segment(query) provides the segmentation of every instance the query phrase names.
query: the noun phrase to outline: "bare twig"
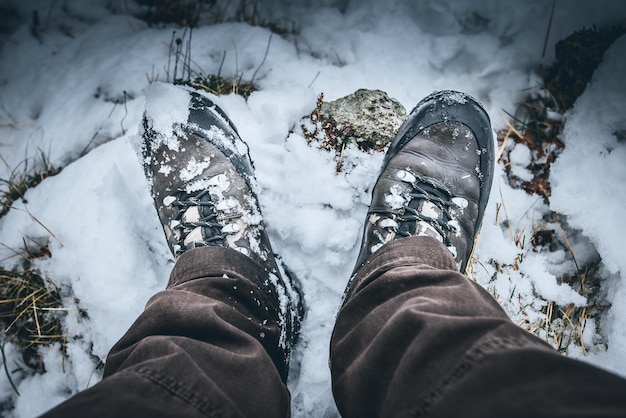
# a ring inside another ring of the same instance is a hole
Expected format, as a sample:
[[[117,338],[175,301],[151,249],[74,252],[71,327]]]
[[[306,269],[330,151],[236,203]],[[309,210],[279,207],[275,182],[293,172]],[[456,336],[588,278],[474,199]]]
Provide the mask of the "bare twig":
[[[125,135],[125,129],[123,125],[123,124],[125,120],[128,115],[127,102],[127,93],[125,89],[123,92],[124,98],[124,102],[123,100],[125,113],[124,115],[120,122],[120,124],[122,131],[122,135]]]
[[[226,49],[223,53],[221,61],[218,69],[217,76],[218,78],[221,77],[221,73],[226,56],[227,52],[226,51]]]
[[[17,396],[21,396],[18,390],[11,377],[6,361],[6,356],[4,348],[5,342],[3,342],[0,346],[0,350],[2,357],[3,367],[8,380],[12,388],[17,395]]]
[[[570,253],[571,254],[577,270],[580,271],[580,267],[579,266],[575,255],[572,247],[568,239],[566,234],[556,216],[556,213],[551,214],[555,223],[559,229],[561,235],[565,242],[567,248]]]
[[[541,58],[542,63],[547,49],[547,47],[549,37],[553,20],[555,9],[556,4],[556,0],[553,0],[553,2],[546,32],[546,34],[544,39],[544,43]]]
[[[257,74],[260,69],[264,64],[268,55],[270,47],[273,34],[271,31],[270,34],[266,48],[263,58],[261,62],[254,72],[250,81],[250,84],[253,84]]]
[[[321,70],[319,70],[316,74],[315,76],[309,84],[308,86],[309,88],[312,87],[312,86],[319,76],[321,72]]]
[[[175,40],[176,30],[172,31],[172,35],[169,46],[168,55],[167,69],[166,71],[167,81],[170,81],[170,71],[171,59],[173,50],[174,42],[175,44]]]

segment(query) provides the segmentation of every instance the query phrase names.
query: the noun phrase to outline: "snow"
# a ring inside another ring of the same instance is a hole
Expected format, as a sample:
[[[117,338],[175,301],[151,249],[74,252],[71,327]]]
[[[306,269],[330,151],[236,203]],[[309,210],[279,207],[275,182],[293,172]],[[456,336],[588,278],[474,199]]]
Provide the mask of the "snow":
[[[612,308],[603,326],[609,330],[609,340],[612,345],[626,347],[626,329],[619,324],[626,316],[626,286],[623,282],[626,278],[626,261],[620,240],[626,233],[626,225],[621,219],[626,202],[626,194],[622,192],[626,179],[626,145],[623,135],[626,131],[626,116],[615,109],[622,108],[626,98],[626,36],[621,36],[604,56],[604,60],[594,74],[593,79],[568,115],[564,134],[567,139],[566,148],[552,168],[553,188],[552,200],[554,209],[568,216],[569,223],[592,240],[603,262],[607,277],[613,277],[607,284],[608,292],[611,296]],[[596,363],[622,374],[626,374],[626,364],[623,357],[610,350],[593,358]],[[572,204],[571,195],[580,196],[580,204]]]
[[[522,180],[527,181],[531,181],[534,177],[532,173],[527,169],[528,166],[531,162],[531,152],[529,148],[525,146],[521,145],[514,147],[510,154],[511,167],[511,171],[514,176],[518,177]]]
[[[177,124],[183,123],[187,121],[189,114],[188,106],[190,97],[187,91],[171,84],[159,83],[154,86],[156,87],[147,90],[145,98],[145,115],[152,123],[152,129],[158,133],[165,135],[172,135],[172,128]],[[177,150],[178,146],[168,144],[168,147],[173,150]]]
[[[293,356],[295,367],[289,379],[294,417],[336,416],[328,366],[328,345],[337,309],[357,255],[366,208],[383,156],[348,148],[344,151],[344,172],[336,175],[334,155],[308,145],[295,128],[314,107],[320,92],[329,102],[361,88],[382,89],[409,109],[435,89],[458,89],[482,101],[496,129],[504,127],[503,112],[514,113],[517,101],[539,83],[533,69],[551,62],[556,41],[585,26],[613,24],[626,14],[626,2],[558,2],[545,57],[541,56],[551,3],[539,0],[512,3],[494,0],[460,1],[301,1],[264,0],[267,19],[292,18],[299,30],[298,35],[273,36],[262,67],[270,30],[241,23],[226,23],[194,29],[191,49],[194,69],[217,74],[224,53],[223,76],[239,73],[247,81],[255,72],[259,89],[247,101],[233,94],[215,99],[236,125],[254,160],[261,207],[274,249],[301,280],[308,312],[302,327],[302,339]],[[186,120],[188,95],[185,89],[164,83],[173,28],[152,28],[140,20],[112,10],[110,2],[69,0],[38,10],[43,22],[38,39],[32,36],[27,20],[3,41],[0,63],[0,151],[6,164],[0,165],[0,178],[5,178],[25,159],[43,153],[64,171],[34,187],[0,221],[0,259],[6,268],[18,262],[11,250],[21,248],[24,236],[49,245],[52,257],[36,261],[36,266],[63,288],[70,288],[89,318],[70,309],[65,326],[68,334],[82,337],[68,340],[68,357],[63,360],[55,346],[44,350],[47,373],[41,375],[13,374],[20,396],[16,396],[2,371],[0,379],[0,402],[12,398],[15,417],[29,417],[45,411],[68,396],[97,382],[101,377],[96,365],[142,310],[149,297],[164,287],[173,263],[135,151],[144,110],[158,132],[166,133],[175,121]],[[621,220],[626,194],[620,192],[626,181],[626,143],[613,133],[626,130],[622,107],[626,97],[626,37],[621,37],[610,49],[588,88],[565,118],[564,151],[552,168],[552,209],[566,216],[568,225],[559,225],[542,199],[509,187],[502,167],[498,165],[473,268],[476,280],[495,295],[516,322],[540,320],[547,301],[584,306],[585,299],[556,278],[575,267],[568,252],[534,252],[528,242],[537,226],[554,229],[559,240],[563,226],[579,264],[601,258],[602,285],[612,306],[600,321],[588,321],[584,334],[586,355],[574,347],[567,353],[626,376],[626,263],[619,239],[626,234],[626,224]],[[529,152],[517,147],[511,156],[516,174],[528,175]],[[29,18],[38,1],[4,0]],[[10,364],[21,361],[10,343],[4,348]],[[603,337],[606,351],[593,345]],[[124,8],[140,9],[129,0]]]

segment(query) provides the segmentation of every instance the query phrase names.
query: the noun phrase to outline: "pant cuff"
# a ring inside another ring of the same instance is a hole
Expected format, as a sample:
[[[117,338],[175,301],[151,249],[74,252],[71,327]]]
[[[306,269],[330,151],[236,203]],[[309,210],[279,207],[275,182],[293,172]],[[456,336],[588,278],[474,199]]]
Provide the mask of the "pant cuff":
[[[222,277],[237,278],[251,281],[259,285],[264,284],[268,278],[268,274],[263,267],[247,256],[233,249],[213,246],[193,248],[185,252],[178,258],[170,276],[167,288],[171,288],[186,282],[200,278],[213,277]]]
[[[386,244],[370,256],[366,262],[357,271],[350,281],[346,295],[346,299],[378,277],[388,271],[398,267],[413,266],[417,268],[459,271],[451,252],[440,242],[433,237],[418,236],[398,239]]]

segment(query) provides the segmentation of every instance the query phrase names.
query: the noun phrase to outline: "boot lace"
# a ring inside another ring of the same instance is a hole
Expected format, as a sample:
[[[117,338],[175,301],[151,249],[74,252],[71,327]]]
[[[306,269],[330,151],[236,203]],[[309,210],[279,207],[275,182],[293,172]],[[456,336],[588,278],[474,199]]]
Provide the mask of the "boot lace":
[[[218,221],[219,213],[215,204],[211,199],[209,192],[206,188],[194,194],[187,193],[184,187],[178,191],[179,198],[170,203],[179,209],[172,228],[177,238],[177,245],[176,254],[180,256],[187,248],[191,242],[195,247],[202,246],[226,246],[226,236],[237,231],[225,231],[223,225]],[[194,207],[196,208],[197,216],[191,216]],[[189,237],[195,230],[200,235]],[[187,242],[188,237],[194,240]],[[238,216],[231,216],[234,218]]]
[[[452,211],[464,208],[468,204],[465,199],[455,197],[448,187],[433,179],[416,173],[407,168],[397,172],[397,178],[411,186],[411,190],[402,194],[404,201],[401,213],[392,218],[385,219],[378,225],[396,235],[406,237],[418,235],[429,235],[420,230],[420,223],[424,223],[430,226],[435,233],[440,237],[442,242],[454,255],[455,249],[451,242],[451,236],[459,232],[460,227]],[[390,240],[378,232],[377,236],[381,245]]]

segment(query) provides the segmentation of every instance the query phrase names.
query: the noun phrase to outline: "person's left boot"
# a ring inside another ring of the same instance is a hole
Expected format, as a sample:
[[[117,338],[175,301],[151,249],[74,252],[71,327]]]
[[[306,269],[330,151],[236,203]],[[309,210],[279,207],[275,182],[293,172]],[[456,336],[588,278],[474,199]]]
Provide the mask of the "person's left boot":
[[[268,271],[276,274],[278,270],[264,226],[257,198],[254,190],[256,186],[252,164],[247,152],[247,145],[240,139],[234,126],[222,110],[207,98],[196,93],[191,93],[188,120],[175,128],[177,134],[170,137],[154,130],[152,121],[144,116],[143,151],[145,173],[152,187],[153,198],[171,251],[176,258],[193,247],[214,246],[230,248],[243,253],[258,262]]]
[[[288,358],[290,349],[296,340],[303,311],[300,295],[296,287],[273,252],[264,225],[256,192],[256,181],[247,146],[240,138],[233,124],[224,112],[208,98],[195,92],[190,92],[187,120],[163,127],[151,118],[160,116],[144,114],[142,156],[145,174],[151,186],[153,199],[171,251],[175,258],[194,248],[211,246],[232,249],[249,257],[265,271],[267,279],[257,285],[279,306],[280,314],[278,320],[284,330],[283,347]]]

